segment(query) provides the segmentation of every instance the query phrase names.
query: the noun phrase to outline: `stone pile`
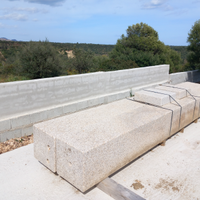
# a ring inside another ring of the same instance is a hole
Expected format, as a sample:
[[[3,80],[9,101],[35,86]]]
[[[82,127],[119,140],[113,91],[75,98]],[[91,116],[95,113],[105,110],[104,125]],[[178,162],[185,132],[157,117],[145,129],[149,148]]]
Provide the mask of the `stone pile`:
[[[44,122],[40,123],[34,125],[34,150],[35,156],[38,160],[52,171],[57,173],[77,188],[83,192],[89,189],[136,158],[160,143],[161,143],[199,117],[199,111],[200,95],[200,85],[187,82],[176,86],[168,85],[160,86],[154,89],[148,89],[136,92],[134,97],[95,107]]]

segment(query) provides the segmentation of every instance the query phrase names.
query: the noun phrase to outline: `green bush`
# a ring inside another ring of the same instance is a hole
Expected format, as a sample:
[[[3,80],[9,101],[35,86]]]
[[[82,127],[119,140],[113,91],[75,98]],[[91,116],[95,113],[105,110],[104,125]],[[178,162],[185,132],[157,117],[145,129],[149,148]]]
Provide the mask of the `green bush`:
[[[188,61],[190,65],[190,68],[194,70],[195,69],[200,69],[200,20],[199,20],[197,21],[196,21],[189,33],[188,36],[187,42],[189,42],[189,44],[188,48],[189,54],[187,58]]]
[[[59,54],[56,50],[47,39],[46,41],[42,41],[36,42],[30,41],[27,45],[23,47],[19,54],[19,58],[21,69],[21,74],[32,79],[50,77],[58,76],[62,74],[62,62]]]
[[[180,64],[181,60],[180,54],[169,47],[164,45],[158,38],[158,33],[151,27],[144,23],[140,23],[135,25],[129,26],[127,30],[127,36],[122,35],[120,39],[118,39],[117,43],[112,51],[109,56],[112,61],[112,67],[118,68],[119,62],[124,63],[123,68],[142,67],[163,64],[170,64],[171,69],[178,68]]]

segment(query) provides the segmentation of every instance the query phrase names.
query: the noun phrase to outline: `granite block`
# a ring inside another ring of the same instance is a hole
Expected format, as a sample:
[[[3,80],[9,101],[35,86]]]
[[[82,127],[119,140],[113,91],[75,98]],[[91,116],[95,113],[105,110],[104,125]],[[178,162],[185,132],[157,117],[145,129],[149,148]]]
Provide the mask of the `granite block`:
[[[170,97],[168,95],[160,94],[152,92],[149,92],[151,91],[150,88],[148,92],[148,90],[143,91],[145,90],[135,92],[134,98],[135,100],[143,102],[148,103],[155,105],[162,106],[166,104],[170,103]]]
[[[150,91],[160,94],[163,94],[167,96],[168,95],[169,97],[169,95],[175,99],[176,99],[176,93],[164,90],[161,90],[153,88],[149,88],[145,90]],[[170,102],[174,100],[170,99]]]
[[[167,91],[176,93],[176,97],[177,99],[181,99],[187,96],[188,95],[186,91],[184,89],[180,89],[174,88],[173,87],[173,85],[169,85],[171,86],[172,86],[172,87],[168,87],[168,85],[164,86],[165,85],[156,87],[156,89]]]
[[[53,172],[56,172],[56,163],[55,159],[56,155],[55,138],[51,133],[52,132],[47,133],[42,130],[42,128],[37,128],[37,124],[36,123],[33,127],[34,147],[34,155],[37,160],[38,160]]]
[[[169,134],[171,115],[170,111],[142,104],[125,99],[115,102],[85,110],[34,125],[34,131],[35,153],[37,159],[53,171],[56,169],[57,173],[76,187],[83,192],[87,190],[119,169],[140,155],[167,138]],[[46,147],[52,142],[55,146],[54,150],[56,155],[52,154],[51,160],[46,152]],[[57,167],[48,166],[47,159],[52,163],[50,164]],[[45,137],[49,139],[48,143]]]
[[[200,84],[189,82],[183,82],[185,83],[181,83],[174,86],[176,86],[181,88],[185,88],[190,91],[192,95],[199,96],[200,96]]]

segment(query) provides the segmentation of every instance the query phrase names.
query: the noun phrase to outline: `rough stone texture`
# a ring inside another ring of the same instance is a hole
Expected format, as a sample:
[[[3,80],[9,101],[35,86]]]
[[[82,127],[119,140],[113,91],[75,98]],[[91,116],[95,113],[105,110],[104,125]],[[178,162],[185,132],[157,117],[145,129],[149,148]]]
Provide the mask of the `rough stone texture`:
[[[164,90],[161,90],[153,88],[149,88],[145,90],[150,91],[157,93],[156,92],[159,94],[161,94],[161,93],[166,95],[167,96],[168,95],[169,97],[169,95],[174,98],[176,99],[177,97],[176,98],[176,93]],[[170,99],[170,102],[174,100]]]
[[[175,86],[180,87],[182,87],[187,89],[190,90],[191,94],[195,96],[193,96],[196,100],[195,118],[194,116],[195,120],[197,118],[200,116],[200,84],[193,83],[189,82],[185,82],[185,83],[178,84]],[[189,97],[192,99],[193,99],[190,95]]]
[[[42,129],[39,129],[34,126],[33,125],[34,139],[34,155],[36,159],[37,159],[43,164],[51,170],[51,171],[56,172],[56,160],[55,162],[56,156],[56,149],[55,140],[55,136],[52,135],[50,131],[49,133],[44,133]]]
[[[193,123],[186,127],[184,133],[179,133],[175,135],[165,142],[165,146],[158,146],[141,157],[133,162],[125,168],[112,176],[111,178],[120,184],[129,189],[135,193],[148,200],[197,200],[200,196],[200,192],[199,188],[200,184],[200,169],[199,171],[200,161],[199,157],[200,153],[200,136],[199,132],[200,128],[200,122],[196,123]],[[138,183],[143,187],[138,188],[133,186]]]
[[[199,115],[199,100],[195,105],[195,100],[190,96],[186,96],[186,91],[181,89],[170,88],[162,86],[153,91],[162,91],[177,97],[176,102],[169,103],[169,96],[168,103],[162,107],[169,110],[139,103],[127,99],[105,105],[82,111],[34,125],[34,129],[36,133],[35,142],[35,154],[37,159],[54,172],[56,172],[80,190],[84,192],[128,163],[153,147],[166,139],[195,120]],[[182,107],[181,117],[179,115]],[[170,124],[172,124],[170,133]],[[189,83],[188,87],[192,87]],[[146,94],[146,91],[141,91]],[[197,88],[195,89],[197,95]],[[155,94],[150,92],[148,94]],[[173,110],[173,119],[172,117]]]
[[[171,103],[164,106],[163,107],[173,110],[173,118],[171,131],[171,135],[172,135],[189,124],[197,118],[197,116],[193,116],[195,108],[194,100],[188,97],[182,99],[177,101],[181,106],[181,107],[179,106],[175,103]],[[181,108],[182,107],[181,117],[180,119],[180,114]],[[179,121],[180,123],[180,128],[179,125]]]
[[[149,103],[155,105],[162,106],[166,104],[170,103],[171,99],[168,95],[162,94],[152,92],[150,92],[154,90],[152,89],[148,89],[146,90],[142,90],[137,92],[136,91],[134,96],[135,100],[144,102]],[[175,93],[171,93],[173,96],[174,98],[176,95]],[[163,92],[161,91],[161,93],[165,93]]]
[[[183,83],[182,83],[175,85],[177,87],[184,88],[188,89],[191,93],[193,95],[195,95],[200,96],[200,84],[198,84],[190,82],[185,82]]]
[[[171,116],[171,112],[160,108],[157,108],[141,104],[128,100],[123,100],[86,110],[52,120],[34,125],[34,134],[36,131],[36,137],[34,136],[35,146],[36,144],[35,153],[37,159],[53,171],[57,168],[57,173],[83,192],[87,190],[108,176],[157,144],[169,137],[169,131]],[[55,155],[53,151],[48,154],[47,146],[49,145],[52,149],[56,149],[56,162],[55,161]],[[45,137],[47,136],[49,138],[50,146]],[[38,146],[38,140],[42,142]],[[48,158],[49,165],[46,164]],[[55,142],[55,135],[56,136],[56,144]]]
[[[94,188],[90,191],[84,194],[79,191],[64,179],[52,173],[43,165],[34,158],[33,151],[33,144],[29,144],[31,145],[24,146],[9,152],[0,155],[0,199],[3,200],[113,200],[112,198],[97,188]]]
[[[179,99],[183,98],[187,96],[187,92],[184,90],[170,87],[166,86],[159,86],[157,87],[156,88],[156,89],[168,91],[176,93],[176,98]]]

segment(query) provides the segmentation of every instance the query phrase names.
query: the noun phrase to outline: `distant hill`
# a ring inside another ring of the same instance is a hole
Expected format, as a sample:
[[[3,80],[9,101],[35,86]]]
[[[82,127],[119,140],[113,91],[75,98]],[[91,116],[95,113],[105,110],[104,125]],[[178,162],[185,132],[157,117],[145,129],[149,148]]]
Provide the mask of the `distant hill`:
[[[11,39],[11,40],[4,37],[1,37],[0,40],[3,41],[18,41],[15,39]]]

